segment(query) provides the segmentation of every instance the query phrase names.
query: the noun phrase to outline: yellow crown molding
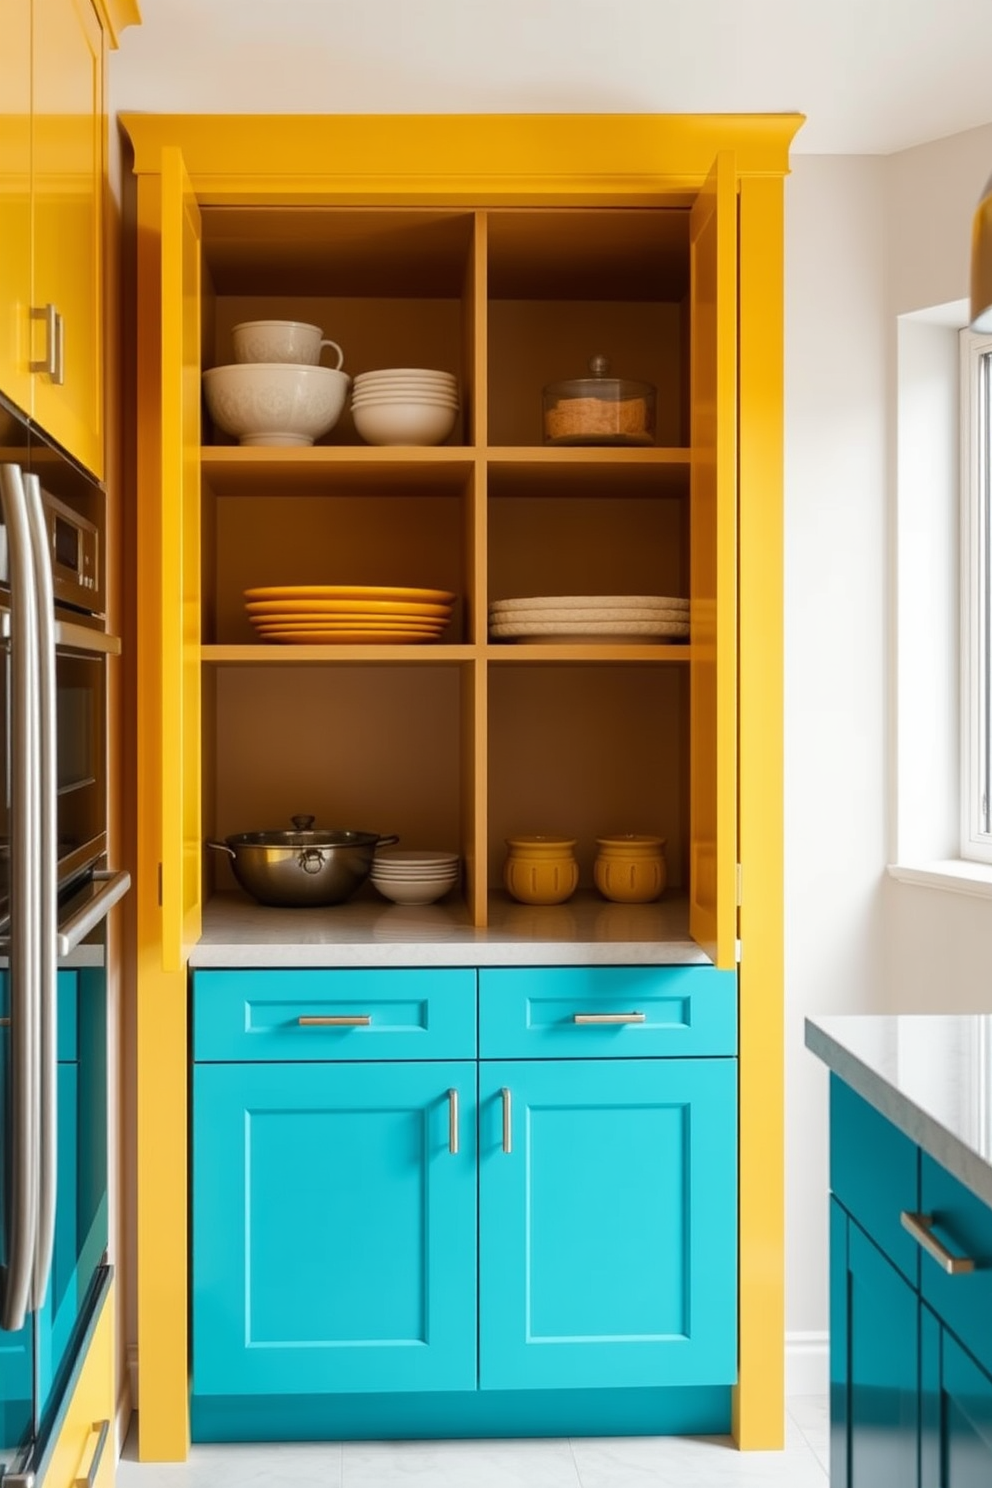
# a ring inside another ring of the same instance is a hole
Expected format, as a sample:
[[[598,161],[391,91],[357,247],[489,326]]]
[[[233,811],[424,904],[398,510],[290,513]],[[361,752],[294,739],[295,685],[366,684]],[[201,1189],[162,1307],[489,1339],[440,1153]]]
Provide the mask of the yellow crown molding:
[[[670,204],[674,193],[694,194],[708,174],[718,150],[733,150],[739,177],[786,175],[790,142],[805,119],[801,114],[737,115],[546,114],[530,115],[260,115],[146,114],[126,112],[119,117],[133,145],[135,173],[158,175],[163,146],[178,146],[199,199],[256,201],[291,192],[297,200],[355,202],[372,196],[380,200],[484,204],[522,202],[634,202],[647,206],[654,195]],[[521,170],[521,161],[536,161],[535,171]]]
[[[138,0],[92,0],[111,46],[116,49],[119,45],[120,34],[129,26],[141,24],[142,19]]]

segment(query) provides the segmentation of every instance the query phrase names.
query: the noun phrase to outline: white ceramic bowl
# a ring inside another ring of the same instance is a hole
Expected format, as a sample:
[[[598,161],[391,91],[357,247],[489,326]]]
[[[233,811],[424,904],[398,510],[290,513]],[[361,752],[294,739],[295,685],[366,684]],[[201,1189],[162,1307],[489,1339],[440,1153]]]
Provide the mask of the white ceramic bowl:
[[[413,368],[386,368],[371,370],[356,374],[355,380],[357,385],[384,379],[400,379],[421,382],[440,382],[453,385],[457,380],[454,374],[444,371]]]
[[[208,369],[202,374],[207,407],[215,423],[243,445],[308,446],[334,426],[344,406],[351,378],[342,371],[326,367],[269,363],[244,363]]]
[[[352,415],[357,432],[368,444],[380,446],[426,446],[442,444],[454,430],[458,409],[452,405],[420,402],[410,400],[353,406]]]
[[[283,320],[258,320],[235,325],[232,330],[232,345],[235,362],[239,364],[254,363],[272,363],[302,365],[319,365],[322,347],[331,347],[338,356],[333,367],[340,369],[343,362],[343,352],[336,342],[324,337],[320,327],[307,323]]]
[[[457,409],[459,405],[456,397],[452,395],[385,391],[381,393],[370,393],[354,394],[352,398],[352,408],[387,404],[391,405],[413,403],[420,405],[440,406]]]
[[[416,905],[425,905],[436,901],[449,892],[458,880],[422,880],[415,882],[390,881],[384,882],[372,878],[373,885],[381,895],[397,904]]]

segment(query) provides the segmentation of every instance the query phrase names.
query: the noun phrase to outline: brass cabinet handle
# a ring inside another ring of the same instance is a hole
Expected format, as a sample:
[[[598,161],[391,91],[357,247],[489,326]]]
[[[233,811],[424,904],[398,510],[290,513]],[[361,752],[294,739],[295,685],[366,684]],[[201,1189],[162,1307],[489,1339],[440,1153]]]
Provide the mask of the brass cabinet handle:
[[[504,1087],[501,1091],[503,1120],[502,1125],[502,1151],[506,1154],[510,1154],[512,1150],[512,1104],[511,1091]]]
[[[448,1092],[449,1110],[449,1153],[457,1156],[459,1149],[458,1126],[459,1115],[458,1093],[455,1088],[449,1088]]]
[[[900,1211],[900,1220],[902,1225],[914,1239],[940,1266],[949,1275],[967,1274],[974,1271],[975,1263],[972,1258],[957,1256],[950,1252],[932,1232],[934,1221],[933,1215],[904,1211]]]
[[[78,1475],[75,1480],[75,1488],[94,1488],[100,1464],[108,1436],[110,1424],[109,1420],[93,1422],[91,1433],[97,1433],[97,1441],[88,1471],[85,1475]]]
[[[302,1015],[298,1017],[298,1024],[302,1026],[323,1026],[362,1027],[371,1025],[371,1015],[365,1014],[357,1014],[353,1015]]]
[[[601,1013],[574,1013],[573,1022],[578,1025],[629,1024],[637,1024],[644,1023],[646,1019],[646,1013],[635,1012]]]

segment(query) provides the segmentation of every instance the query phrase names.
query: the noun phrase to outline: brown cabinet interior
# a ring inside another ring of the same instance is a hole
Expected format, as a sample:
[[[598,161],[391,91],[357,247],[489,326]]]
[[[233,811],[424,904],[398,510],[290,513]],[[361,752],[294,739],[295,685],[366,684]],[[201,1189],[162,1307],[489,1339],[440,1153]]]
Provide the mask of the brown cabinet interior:
[[[444,447],[407,450],[372,448],[357,438],[348,410],[314,449],[240,449],[203,415],[202,494],[203,836],[286,826],[292,813],[313,813],[319,825],[399,833],[404,846],[460,851],[467,864],[467,913],[480,925],[501,900],[506,835],[559,832],[577,838],[581,892],[591,893],[595,837],[626,831],[665,836],[671,895],[688,882],[689,645],[502,643],[487,638],[487,605],[491,599],[532,595],[689,594],[688,215],[683,209],[456,209],[203,207],[203,367],[230,362],[230,329],[242,319],[281,318],[310,321],[341,345],[348,374],[391,365],[440,368],[457,374],[463,400],[458,426]],[[446,588],[458,596],[448,633],[431,645],[293,647],[257,644],[243,607],[246,587],[288,584],[353,584]],[[594,354],[607,355],[612,375],[650,382],[657,387],[657,440],[653,448],[547,447],[542,440],[542,388],[549,382],[586,375]],[[224,860],[208,854],[208,890],[234,887]]]

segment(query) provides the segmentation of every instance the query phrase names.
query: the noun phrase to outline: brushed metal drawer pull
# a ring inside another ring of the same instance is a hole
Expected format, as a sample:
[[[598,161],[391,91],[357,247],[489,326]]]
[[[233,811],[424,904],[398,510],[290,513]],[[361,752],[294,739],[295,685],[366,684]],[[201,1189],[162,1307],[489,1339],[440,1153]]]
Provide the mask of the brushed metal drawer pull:
[[[578,1025],[630,1024],[640,1024],[646,1021],[646,1013],[633,1011],[620,1013],[574,1013],[573,1018],[574,1023]]]
[[[510,1090],[505,1087],[501,1089],[502,1107],[502,1151],[506,1154],[510,1154],[512,1150],[512,1099]]]
[[[298,1024],[302,1026],[323,1026],[362,1027],[371,1025],[371,1015],[365,1014],[357,1015],[302,1015],[298,1017]]]
[[[93,1422],[91,1433],[97,1433],[97,1441],[88,1472],[84,1475],[77,1476],[75,1480],[75,1488],[94,1488],[109,1431],[110,1420]]]
[[[457,1156],[459,1149],[458,1127],[459,1117],[458,1091],[454,1088],[449,1088],[448,1092],[449,1110],[449,1153]]]
[[[900,1211],[900,1220],[902,1225],[914,1239],[940,1266],[949,1275],[967,1274],[974,1271],[975,1263],[972,1258],[956,1256],[944,1246],[938,1238],[931,1233],[935,1218],[931,1215],[906,1211]]]

